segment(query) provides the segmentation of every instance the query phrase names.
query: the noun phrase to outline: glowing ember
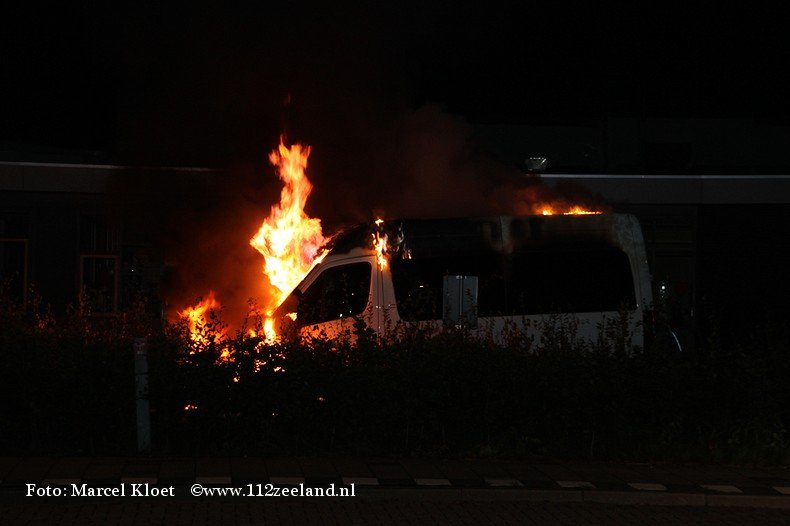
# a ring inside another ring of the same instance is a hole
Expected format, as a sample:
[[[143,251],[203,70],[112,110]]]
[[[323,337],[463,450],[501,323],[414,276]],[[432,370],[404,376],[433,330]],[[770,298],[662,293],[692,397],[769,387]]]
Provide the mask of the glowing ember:
[[[264,332],[267,339],[274,339],[274,321],[269,317],[293,289],[326,254],[321,248],[327,240],[323,235],[320,219],[309,217],[303,210],[313,187],[305,174],[310,147],[295,144],[288,148],[281,141],[279,148],[270,154],[270,162],[277,167],[279,176],[284,184],[279,203],[273,206],[269,215],[249,243],[265,257],[264,272],[268,279],[269,285],[263,310],[267,318],[264,323]]]
[[[219,309],[220,305],[216,299],[213,291],[210,291],[208,295],[194,306],[189,307],[179,312],[179,316],[186,321],[190,334],[190,338],[193,343],[200,344],[205,344],[209,343],[206,333],[206,328],[208,319],[208,315],[211,310]],[[218,333],[214,336],[219,337],[221,333]]]

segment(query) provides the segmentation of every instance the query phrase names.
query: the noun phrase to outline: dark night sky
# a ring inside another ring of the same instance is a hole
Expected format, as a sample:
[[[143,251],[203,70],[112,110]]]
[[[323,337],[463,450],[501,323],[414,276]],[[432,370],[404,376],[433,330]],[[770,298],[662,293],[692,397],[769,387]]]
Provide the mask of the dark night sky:
[[[545,9],[534,5],[485,2],[470,8],[452,2],[345,9],[292,1],[246,9],[223,6],[162,7],[157,4],[120,9],[97,4],[66,7],[45,4],[3,9],[0,142],[106,151],[122,162],[225,165],[266,150],[285,124],[290,133],[305,141],[330,141],[341,127],[346,140],[377,132],[375,124],[404,108],[413,109],[431,101],[475,124],[587,124],[615,116],[646,117],[744,117],[782,124],[788,123],[787,82],[782,79],[790,57],[779,13],[723,10],[716,2],[695,11],[662,3],[604,11],[594,5]]]

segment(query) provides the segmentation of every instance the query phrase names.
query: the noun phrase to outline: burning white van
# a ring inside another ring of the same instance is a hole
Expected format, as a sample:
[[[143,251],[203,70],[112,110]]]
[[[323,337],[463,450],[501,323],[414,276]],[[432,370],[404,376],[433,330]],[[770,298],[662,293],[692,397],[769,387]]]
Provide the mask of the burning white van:
[[[352,330],[360,320],[379,335],[387,335],[394,327],[425,326],[442,327],[455,326],[497,334],[506,327],[536,327],[558,313],[572,315],[578,322],[578,337],[596,339],[601,323],[628,311],[634,344],[643,344],[642,318],[653,297],[641,227],[634,216],[625,214],[598,214],[594,215],[509,216],[469,219],[379,221],[353,228],[334,239],[325,258],[311,271],[275,313],[276,325],[293,318],[300,333],[332,337]]]

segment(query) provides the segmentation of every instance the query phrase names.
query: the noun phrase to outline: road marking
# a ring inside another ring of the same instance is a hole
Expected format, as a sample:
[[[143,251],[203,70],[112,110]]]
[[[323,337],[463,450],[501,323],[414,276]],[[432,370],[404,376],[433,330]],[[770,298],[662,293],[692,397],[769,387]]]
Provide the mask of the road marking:
[[[592,483],[585,481],[555,481],[560,487],[568,489],[594,489],[596,488]]]
[[[277,485],[298,485],[305,482],[304,477],[275,476],[269,478],[269,483]]]
[[[73,484],[79,484],[80,480],[79,478],[55,478],[51,479],[47,479],[43,480],[41,484],[47,486],[47,485],[52,486],[65,486]]]
[[[634,489],[642,491],[666,491],[667,489],[665,485],[657,483],[644,483],[634,482],[627,484]]]
[[[379,482],[377,478],[373,477],[342,477],[343,484],[348,485],[352,484],[361,485],[378,486]]]
[[[519,480],[506,478],[485,478],[484,481],[488,486],[497,487],[522,487],[523,485]]]
[[[451,484],[448,479],[432,478],[415,478],[414,480],[417,485],[426,486],[450,486]]]
[[[736,487],[731,485],[704,485],[704,484],[700,486],[713,492],[714,491],[724,493],[742,493],[742,491]]]
[[[158,480],[156,477],[122,477],[120,480],[121,483],[138,484],[145,484],[156,485]]]
[[[199,484],[231,485],[231,477],[227,476],[202,476],[200,477],[196,477],[195,482]]]

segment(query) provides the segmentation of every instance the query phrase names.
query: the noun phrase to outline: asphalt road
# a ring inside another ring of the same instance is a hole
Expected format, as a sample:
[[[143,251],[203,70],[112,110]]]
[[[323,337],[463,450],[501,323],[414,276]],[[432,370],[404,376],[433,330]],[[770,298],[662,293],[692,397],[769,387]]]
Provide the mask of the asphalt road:
[[[444,502],[422,501],[418,499],[380,501],[376,502],[347,500],[269,500],[265,502],[223,501],[134,500],[105,502],[89,501],[52,502],[35,499],[0,504],[0,525],[86,525],[103,524],[126,525],[199,525],[306,524],[432,524],[483,525],[489,524],[540,525],[559,524],[586,525],[631,524],[641,526],[676,524],[714,525],[790,525],[790,510],[744,508],[623,505],[588,503],[516,502],[512,501]]]

